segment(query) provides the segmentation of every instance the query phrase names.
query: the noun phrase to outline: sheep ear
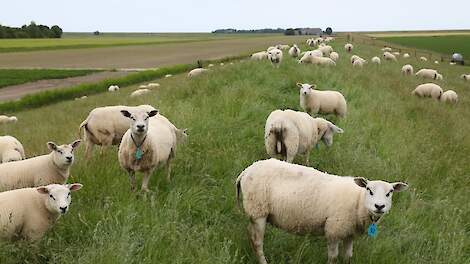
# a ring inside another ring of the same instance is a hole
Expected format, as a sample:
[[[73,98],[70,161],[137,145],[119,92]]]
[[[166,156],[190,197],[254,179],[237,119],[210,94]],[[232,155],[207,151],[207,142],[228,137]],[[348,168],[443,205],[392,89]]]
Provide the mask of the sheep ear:
[[[73,183],[75,184],[70,184],[66,186],[68,187],[70,191],[76,191],[82,188],[83,186],[82,184],[78,183]]]
[[[335,133],[339,133],[340,134],[344,132],[344,130],[338,127],[332,123],[329,123],[329,126],[331,130]]]
[[[182,130],[182,133],[188,135],[188,129],[186,128]]]
[[[52,151],[58,150],[57,149],[57,145],[53,142],[47,142],[48,149]]]
[[[359,186],[363,188],[365,188],[367,185],[367,181],[368,183],[367,179],[366,179],[362,177],[356,177],[355,179],[354,177],[354,182]]]
[[[304,87],[303,86],[303,84],[301,83],[297,83],[296,86],[300,88]]]
[[[76,140],[70,144],[73,149],[75,149],[80,145],[81,141],[82,140]]]
[[[151,117],[152,117],[158,114],[159,111],[157,110],[153,110],[149,112],[148,111],[148,116]]]
[[[41,194],[48,194],[49,192],[48,188],[44,186],[40,186],[42,187],[37,187],[36,190]]]
[[[132,117],[131,116],[131,113],[129,111],[125,110],[121,110],[120,113],[121,111],[122,115],[128,118]]]
[[[311,84],[310,87],[310,89],[316,89],[317,86],[315,84]]]
[[[399,182],[395,182],[397,183],[392,183],[394,190],[394,192],[399,192],[404,191],[408,189],[408,185],[405,183]]]

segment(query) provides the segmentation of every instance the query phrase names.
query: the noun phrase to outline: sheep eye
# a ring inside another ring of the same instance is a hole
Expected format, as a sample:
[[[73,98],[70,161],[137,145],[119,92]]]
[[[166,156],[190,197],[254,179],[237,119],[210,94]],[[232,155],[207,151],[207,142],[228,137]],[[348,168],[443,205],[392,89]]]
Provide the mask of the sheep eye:
[[[393,189],[389,191],[386,195],[386,197],[389,197],[390,195],[393,191]]]
[[[370,190],[371,189],[367,187],[366,190],[368,190],[370,195],[373,196],[373,192]]]
[[[59,150],[56,151],[60,154],[63,154],[63,151]]]
[[[56,200],[51,193],[50,195],[48,196],[54,200]]]
[[[69,197],[71,193],[69,192],[67,196],[68,197]]]

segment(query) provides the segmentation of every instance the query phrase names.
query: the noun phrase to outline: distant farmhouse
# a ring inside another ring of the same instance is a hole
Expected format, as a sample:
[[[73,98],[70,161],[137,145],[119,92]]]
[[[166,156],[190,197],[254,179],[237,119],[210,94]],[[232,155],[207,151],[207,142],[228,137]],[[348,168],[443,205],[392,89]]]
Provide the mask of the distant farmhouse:
[[[297,28],[293,29],[287,29],[286,31],[286,35],[322,35],[323,33],[322,29],[320,28]]]

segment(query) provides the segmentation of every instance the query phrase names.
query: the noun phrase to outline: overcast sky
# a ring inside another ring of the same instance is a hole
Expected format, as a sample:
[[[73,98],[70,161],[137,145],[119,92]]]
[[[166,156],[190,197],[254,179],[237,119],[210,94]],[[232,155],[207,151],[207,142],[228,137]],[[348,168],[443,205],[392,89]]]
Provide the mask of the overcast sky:
[[[0,24],[11,26],[20,26],[31,21],[48,25],[59,24],[66,32],[87,32],[96,30],[108,32],[205,32],[220,28],[252,29],[257,28],[319,27],[324,28],[329,26],[338,31],[395,30],[463,29],[470,29],[470,20],[468,16],[470,8],[470,0],[384,0],[324,0],[322,5],[320,1],[306,0],[198,0],[194,1],[184,0],[80,0],[73,1],[63,0],[4,0],[1,5]]]

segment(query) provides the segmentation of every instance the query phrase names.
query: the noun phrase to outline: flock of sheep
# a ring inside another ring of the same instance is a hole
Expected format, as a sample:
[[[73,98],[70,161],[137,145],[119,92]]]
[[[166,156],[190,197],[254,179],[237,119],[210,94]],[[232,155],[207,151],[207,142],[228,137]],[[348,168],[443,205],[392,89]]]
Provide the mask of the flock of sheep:
[[[349,261],[352,257],[353,239],[366,231],[374,237],[378,223],[391,207],[393,193],[406,190],[408,185],[401,182],[390,182],[330,174],[308,167],[310,152],[321,142],[328,146],[332,146],[334,135],[343,133],[343,129],[324,118],[315,116],[321,114],[331,114],[343,119],[347,113],[347,101],[339,91],[318,90],[315,84],[298,83],[300,105],[304,112],[289,110],[275,110],[270,113],[265,123],[265,149],[271,159],[258,161],[245,169],[236,179],[237,200],[242,201],[244,213],[251,219],[248,227],[251,244],[260,263],[267,263],[262,246],[267,222],[291,233],[324,235],[328,243],[328,261],[332,263],[338,259],[340,242],[344,248],[344,258]],[[80,183],[66,184],[74,161],[74,150],[82,143],[81,139],[60,146],[52,142],[47,143],[50,153],[26,159],[22,145],[15,137],[5,136],[0,138],[0,237],[6,239],[22,238],[33,241],[40,239],[62,214],[69,210],[72,192],[82,188]],[[94,145],[100,145],[102,150],[112,145],[119,145],[117,156],[119,164],[129,177],[131,191],[136,189],[135,172],[143,173],[141,190],[147,193],[150,176],[157,168],[165,167],[169,182],[171,173],[171,161],[175,158],[177,147],[187,139],[186,129],[179,129],[151,105],[129,106],[118,105],[94,108],[79,126],[79,134],[85,144],[85,158],[90,159]],[[339,59],[339,54],[327,43],[335,39],[329,37],[308,39],[306,44],[317,49],[302,52],[297,45],[277,45],[251,55],[251,60],[269,60],[275,68],[281,65],[283,58],[283,50],[288,50],[288,55],[303,63],[334,66]],[[451,90],[444,92],[436,83],[425,83],[417,87],[412,93],[418,96],[430,97],[447,102],[457,102],[457,94]],[[444,79],[436,70],[423,69],[416,73],[417,77],[438,80]],[[141,85],[130,97],[138,96],[148,93],[152,87],[159,87],[158,82]],[[387,47],[383,49],[383,60],[395,62],[400,54]],[[352,67],[361,67],[368,61],[354,54],[351,59]],[[188,77],[193,78],[210,70],[199,67],[189,72]],[[413,75],[413,67],[409,64],[402,67],[403,75]],[[0,116],[0,123],[16,122],[16,117]],[[292,164],[296,156],[304,156],[304,166]],[[346,52],[351,53],[355,47],[349,43],[344,46]],[[113,93],[119,90],[119,86],[111,85],[108,90]],[[372,57],[371,63],[381,64],[380,57]],[[464,80],[470,79],[470,75],[461,75]],[[402,58],[410,58],[409,54],[404,54]]]

